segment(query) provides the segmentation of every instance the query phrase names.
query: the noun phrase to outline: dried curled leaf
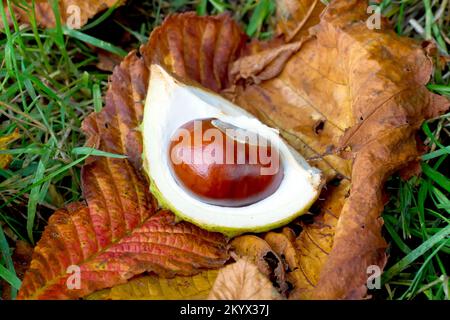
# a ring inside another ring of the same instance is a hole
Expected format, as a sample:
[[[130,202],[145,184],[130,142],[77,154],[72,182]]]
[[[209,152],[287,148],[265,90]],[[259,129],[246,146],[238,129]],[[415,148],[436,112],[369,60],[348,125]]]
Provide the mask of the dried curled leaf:
[[[321,214],[315,217],[313,223],[301,223],[302,231],[300,235],[296,237],[292,230],[288,228],[283,229],[283,232],[278,233],[272,232],[267,233],[264,238],[271,248],[276,252],[278,256],[282,256],[287,266],[286,279],[294,289],[289,294],[289,299],[307,299],[312,297],[313,290],[317,285],[320,273],[316,271],[321,269],[324,262],[332,249],[334,234],[339,215],[341,211],[347,195],[350,189],[350,184],[348,180],[342,180],[338,186],[329,185],[316,204]]]
[[[116,66],[120,65],[122,58],[116,54],[110,52],[102,49],[97,49],[98,61],[96,65],[97,68],[104,71],[108,71],[112,72]]]
[[[80,28],[87,23],[88,19],[92,18],[98,13],[107,9],[115,5],[121,5],[125,3],[125,0],[91,0],[87,1],[83,0],[60,0],[58,3],[58,7],[61,18],[61,23],[69,25],[72,28]],[[52,7],[52,0],[34,0],[34,12],[37,24],[43,27],[48,28],[55,27],[55,16]],[[23,4],[18,5],[12,4],[12,9],[16,18],[23,23],[29,23],[32,15],[33,9],[32,1],[27,1],[25,5]],[[8,24],[12,23],[9,15],[8,20]]]
[[[207,298],[213,284],[218,274],[219,270],[207,270],[193,276],[188,277],[184,276],[177,276],[171,279],[162,278],[158,276],[152,275],[145,276],[130,280],[126,284],[122,284],[109,289],[102,290],[94,293],[85,298],[89,300],[203,300]]]
[[[397,37],[391,30],[373,31],[366,27],[366,1],[353,0],[333,1],[321,18],[321,22],[309,31],[313,37],[304,43],[298,52],[293,55],[283,67],[280,75],[259,84],[237,86],[233,96],[228,93],[238,104],[257,115],[268,124],[280,128],[284,137],[314,164],[323,170],[330,181],[339,175],[345,185],[352,184],[348,197],[331,194],[326,197],[334,198],[329,205],[336,208],[331,216],[326,205],[317,220],[295,240],[295,245],[286,239],[266,239],[274,245],[284,244],[285,248],[278,248],[281,252],[291,245],[297,252],[291,255],[294,265],[308,267],[303,271],[305,279],[297,279],[293,296],[308,298],[362,298],[366,293],[366,273],[368,265],[377,265],[382,268],[386,261],[385,249],[386,244],[381,235],[382,220],[380,215],[383,208],[382,189],[385,181],[390,175],[418,157],[415,135],[424,119],[438,115],[448,108],[449,102],[444,98],[430,93],[425,87],[432,70],[432,63],[417,43],[410,39]],[[259,54],[258,59],[263,54],[271,55],[270,50]],[[333,192],[343,192],[339,189]]]
[[[294,38],[299,39],[308,32],[309,27],[316,25],[319,21],[319,16],[325,7],[320,0],[276,0],[276,5],[277,9],[276,13],[277,21],[277,31],[284,35],[286,41],[290,43]]]
[[[153,31],[148,43],[140,50],[145,60],[146,64],[157,63],[164,65],[167,69],[182,78],[192,80],[214,91],[218,92],[230,86],[229,71],[231,64],[238,58],[247,38],[237,24],[226,14],[207,17],[200,17],[191,12],[170,16],[165,20],[162,26]]]
[[[0,150],[7,150],[7,146],[11,143],[21,137],[18,131],[17,130],[12,133],[5,136],[0,137]],[[6,154],[0,154],[0,168],[2,169],[7,168],[13,159],[12,155]]]
[[[213,300],[277,300],[282,298],[276,289],[275,289],[269,279],[260,272],[257,266],[253,264],[246,259],[240,259],[239,261],[227,266],[220,271],[209,295],[208,299]]]

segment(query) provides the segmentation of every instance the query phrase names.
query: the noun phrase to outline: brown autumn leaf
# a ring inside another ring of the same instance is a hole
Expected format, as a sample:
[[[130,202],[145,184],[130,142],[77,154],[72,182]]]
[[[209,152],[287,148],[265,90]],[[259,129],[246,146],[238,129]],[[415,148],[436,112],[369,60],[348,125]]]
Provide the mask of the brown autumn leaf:
[[[283,34],[286,41],[290,42],[294,39],[298,39],[307,34],[309,28],[319,23],[319,17],[325,7],[323,3],[319,0],[276,0],[276,5],[277,31],[279,34]]]
[[[11,143],[19,138],[20,138],[20,133],[19,135],[18,129],[10,134],[3,136],[0,137],[0,151],[7,150],[7,146]],[[6,169],[13,159],[12,155],[6,154],[0,154],[0,168],[4,169],[5,167]]]
[[[203,300],[207,298],[210,291],[218,274],[219,270],[207,270],[193,276],[177,276],[173,278],[164,278],[154,275],[149,275],[136,278],[131,280],[124,284],[118,285],[110,289],[98,291],[86,297],[89,300]]]
[[[16,274],[19,279],[23,279],[25,273],[29,267],[32,258],[33,248],[26,242],[18,239],[15,243],[15,247],[11,258],[12,258]],[[11,300],[11,287],[6,281],[0,280],[0,293],[1,291],[0,299],[7,300]]]
[[[418,44],[411,39],[398,37],[392,30],[370,30],[365,26],[367,2],[355,0],[334,1],[322,16],[320,24],[310,29],[311,38],[289,59],[279,76],[269,80],[251,85],[237,85],[233,95],[229,95],[238,104],[257,115],[269,125],[280,128],[284,137],[315,165],[323,170],[330,181],[339,175],[344,186],[351,184],[348,197],[329,195],[333,199],[329,205],[334,211],[325,206],[315,222],[300,234],[295,241],[295,265],[308,267],[294,284],[295,288],[293,297],[330,299],[349,298],[363,298],[366,293],[367,266],[378,265],[382,270],[386,261],[385,249],[387,245],[381,236],[382,220],[380,216],[383,208],[382,191],[385,180],[393,173],[418,157],[415,135],[424,119],[436,116],[448,108],[449,102],[442,97],[430,93],[425,86],[432,71],[432,63]],[[269,243],[280,247],[294,242],[285,239],[273,239],[268,235]],[[344,193],[339,187],[335,192]],[[280,252],[288,248],[279,248]]]
[[[98,56],[98,62],[96,65],[97,68],[104,71],[108,71],[112,72],[113,71],[115,67],[119,65],[122,59],[121,57],[116,54],[107,51],[102,49],[96,49]]]
[[[66,24],[75,29],[80,28],[86,24],[88,20],[93,17],[98,13],[103,11],[115,5],[118,6],[124,4],[126,0],[60,0],[58,3],[58,7],[61,18],[61,23]],[[55,16],[53,12],[51,0],[35,0],[34,8],[34,12],[37,24],[46,28],[51,28],[55,26]],[[18,5],[12,4],[12,8],[15,18],[22,23],[29,23],[31,14],[33,11],[32,1],[27,1],[25,7],[24,4]],[[8,24],[11,24],[11,15],[9,10],[7,10],[7,14]],[[4,22],[0,20],[0,27]]]
[[[281,296],[266,276],[265,276],[259,271],[258,267],[246,259],[241,259],[236,262],[223,268],[219,273],[211,291],[209,294],[208,299],[213,300],[277,300],[281,299]]]

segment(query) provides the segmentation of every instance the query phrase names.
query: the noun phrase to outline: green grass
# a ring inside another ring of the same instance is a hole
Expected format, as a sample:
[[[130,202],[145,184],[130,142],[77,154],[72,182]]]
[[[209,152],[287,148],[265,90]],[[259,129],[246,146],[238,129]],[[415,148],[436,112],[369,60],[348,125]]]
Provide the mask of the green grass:
[[[102,156],[121,157],[84,147],[84,137],[80,131],[81,122],[90,112],[102,110],[102,94],[106,91],[109,72],[97,69],[99,49],[122,56],[130,50],[146,42],[150,31],[170,13],[187,10],[196,10],[199,15],[214,14],[229,11],[250,36],[266,39],[273,35],[273,18],[275,9],[274,0],[248,0],[232,1],[210,0],[186,1],[130,0],[125,7],[109,10],[99,15],[79,31],[68,29],[60,25],[51,30],[40,29],[31,17],[31,26],[23,28],[16,22],[11,30],[7,29],[0,36],[0,137],[19,129],[22,137],[11,145],[7,152],[15,156],[9,168],[0,170],[0,278],[10,284],[14,298],[20,285],[11,257],[13,243],[19,239],[33,243],[37,240],[53,210],[80,199],[80,168],[84,160],[91,154]],[[387,184],[391,197],[384,214],[386,225],[384,232],[390,244],[390,259],[383,278],[383,289],[373,292],[376,298],[385,299],[448,299],[448,256],[450,252],[449,234],[450,188],[448,156],[450,152],[449,114],[424,124],[422,137],[431,150],[423,157],[423,175],[405,182],[394,176]],[[390,19],[398,33],[420,39],[435,40],[442,55],[447,55],[450,48],[450,25],[448,1],[412,0],[408,1],[382,1],[382,12]],[[450,71],[448,64],[437,68],[428,88],[440,94],[450,95]],[[0,15],[5,17],[10,1],[6,6],[0,5]]]
[[[429,148],[429,152],[423,156],[422,168],[423,174],[408,181],[404,181],[394,176],[388,183],[388,188],[391,198],[384,212],[386,238],[390,243],[388,264],[383,275],[384,291],[373,294],[378,298],[397,299],[449,299],[449,280],[448,276],[450,247],[450,182],[449,175],[450,113],[424,123],[421,137]],[[420,40],[434,40],[441,55],[447,57],[450,49],[450,1],[415,0],[403,1],[384,0],[381,4],[383,14],[390,20],[399,34],[416,38]],[[450,96],[450,71],[449,64],[436,64],[436,70],[427,88],[439,94]]]

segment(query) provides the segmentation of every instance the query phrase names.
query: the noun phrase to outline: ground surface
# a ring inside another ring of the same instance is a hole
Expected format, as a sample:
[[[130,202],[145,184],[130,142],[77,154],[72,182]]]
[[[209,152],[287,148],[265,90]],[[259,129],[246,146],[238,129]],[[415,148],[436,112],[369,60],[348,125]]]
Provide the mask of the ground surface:
[[[107,69],[118,58],[112,59],[110,53],[121,55],[145,42],[151,30],[170,13],[196,9],[199,14],[214,14],[229,10],[252,37],[268,38],[273,34],[274,0],[248,0],[232,1],[210,0],[188,1],[184,0],[166,1],[151,0],[141,1],[128,1],[127,6],[98,15],[80,31],[72,32],[58,28],[50,30],[41,30],[32,22],[30,27],[20,28],[18,24],[9,32],[0,34],[0,137],[20,129],[21,137],[8,146],[14,158],[8,169],[0,169],[0,278],[18,288],[20,284],[10,257],[15,241],[19,239],[32,243],[39,238],[49,216],[54,210],[80,198],[79,172],[87,152],[83,147],[84,141],[80,129],[81,122],[89,113],[102,108],[102,94],[106,89],[109,71],[99,69],[99,57],[102,57],[100,68]],[[390,199],[385,211],[385,235],[390,244],[390,258],[382,289],[373,292],[375,299],[449,299],[448,262],[450,251],[450,186],[448,157],[450,150],[450,113],[424,124],[422,137],[429,149],[422,164],[423,174],[406,182],[395,176],[388,183]],[[450,47],[450,0],[384,0],[379,6],[399,34],[435,42],[441,55],[448,58]],[[449,61],[443,58],[436,62],[436,69],[428,89],[450,97],[450,76]],[[440,240],[433,242],[433,238],[437,233]],[[2,6],[0,14],[9,8]]]

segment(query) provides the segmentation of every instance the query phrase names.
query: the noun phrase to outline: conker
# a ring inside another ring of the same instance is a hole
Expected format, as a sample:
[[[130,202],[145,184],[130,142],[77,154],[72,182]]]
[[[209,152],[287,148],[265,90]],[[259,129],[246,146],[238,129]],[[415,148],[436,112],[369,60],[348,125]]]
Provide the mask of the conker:
[[[205,203],[228,207],[239,207],[253,204],[266,198],[277,190],[284,176],[284,172],[278,151],[275,147],[254,133],[237,128],[240,133],[244,132],[245,140],[234,134],[236,131],[225,129],[217,124],[222,122],[216,119],[210,118],[190,121],[178,128],[172,137],[169,147],[169,166],[176,181],[189,193]],[[257,139],[247,139],[250,137],[257,137]]]

